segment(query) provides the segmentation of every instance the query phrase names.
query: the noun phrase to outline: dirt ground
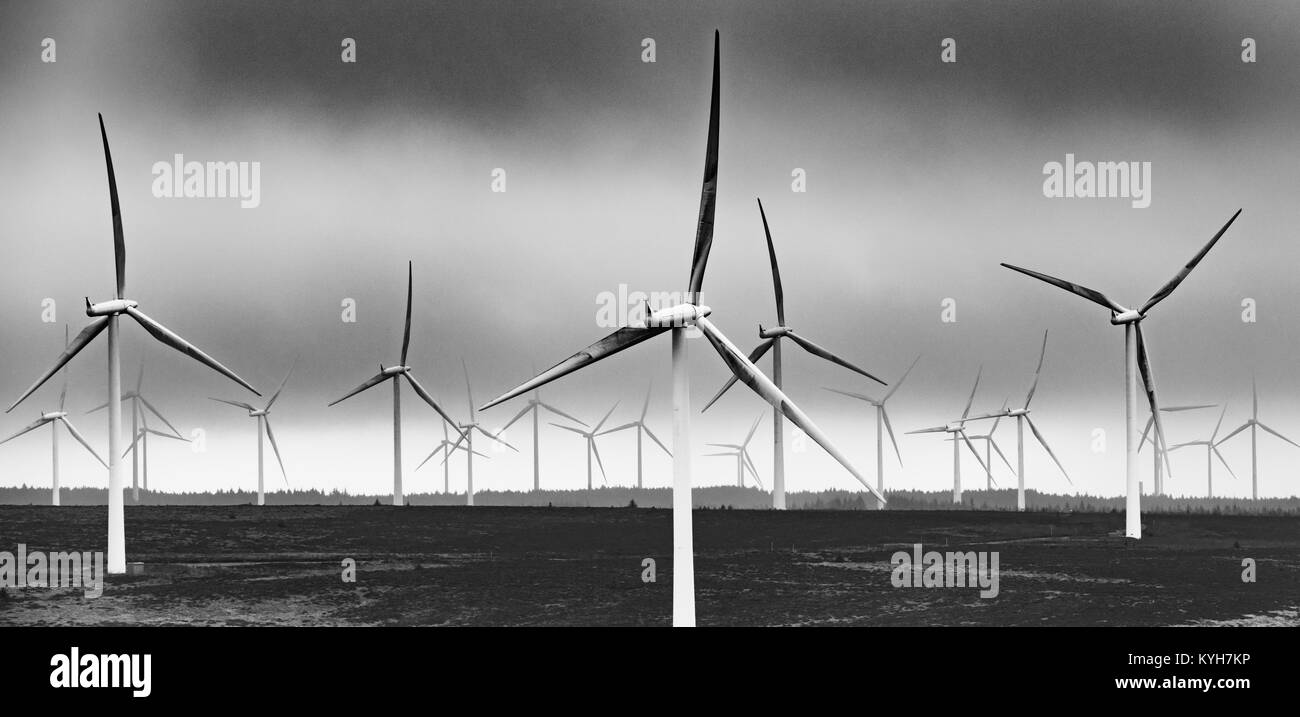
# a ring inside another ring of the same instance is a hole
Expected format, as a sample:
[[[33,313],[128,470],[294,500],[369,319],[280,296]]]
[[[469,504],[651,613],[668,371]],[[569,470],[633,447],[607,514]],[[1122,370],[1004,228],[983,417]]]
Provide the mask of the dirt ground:
[[[86,598],[79,589],[7,588],[0,595],[0,625],[670,625],[671,616],[671,511],[658,509],[336,506],[127,507],[127,560],[144,563],[142,575],[110,577],[100,598]],[[694,514],[698,624],[716,625],[1300,625],[1300,517],[1148,515],[1143,541],[1120,538],[1123,515],[986,512],[697,510]],[[0,550],[102,550],[105,542],[105,507],[0,506]],[[919,542],[926,551],[998,551],[1000,575],[997,598],[980,599],[977,588],[894,588],[890,556]],[[656,582],[642,582],[644,558],[656,560]],[[1255,560],[1257,582],[1242,582],[1245,558]],[[356,560],[356,582],[342,580],[345,558]]]

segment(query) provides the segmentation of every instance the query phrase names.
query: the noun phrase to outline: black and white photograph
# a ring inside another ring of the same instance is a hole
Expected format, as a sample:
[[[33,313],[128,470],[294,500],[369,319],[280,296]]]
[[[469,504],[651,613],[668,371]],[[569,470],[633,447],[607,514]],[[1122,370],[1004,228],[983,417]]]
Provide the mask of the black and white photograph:
[[[903,661],[1017,653],[1015,668],[1059,675],[1072,696],[1283,691],[1286,652],[1267,647],[1280,629],[1300,626],[1300,202],[1300,5],[1290,0],[982,0],[676,0],[420,1],[12,0],[0,6],[0,625],[15,689],[41,699],[139,703],[183,697],[185,650],[275,671],[274,649],[330,650],[357,662],[370,650],[438,649],[442,636],[419,628],[842,628],[815,632],[880,677]],[[494,661],[553,636],[514,629],[482,631]],[[605,659],[646,632],[579,631]],[[1063,663],[1027,665],[1020,647],[1061,650]],[[702,638],[748,655],[736,629]],[[377,680],[417,668],[350,665]],[[333,668],[311,668],[295,678],[331,685]],[[1013,667],[973,666],[983,680]]]

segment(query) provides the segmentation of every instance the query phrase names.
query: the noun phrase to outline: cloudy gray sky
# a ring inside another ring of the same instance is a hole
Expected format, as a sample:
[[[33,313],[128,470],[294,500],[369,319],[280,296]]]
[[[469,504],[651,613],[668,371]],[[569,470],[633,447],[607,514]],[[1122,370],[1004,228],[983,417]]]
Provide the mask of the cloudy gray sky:
[[[1053,332],[1035,415],[1082,491],[1115,495],[1123,489],[1122,334],[1100,308],[997,266],[1003,260],[1067,277],[1137,305],[1164,283],[1240,206],[1244,214],[1192,277],[1145,323],[1165,404],[1229,401],[1228,427],[1247,417],[1251,371],[1259,376],[1263,420],[1298,439],[1295,247],[1300,8],[1289,2],[719,3],[47,3],[0,6],[0,154],[2,158],[0,394],[14,399],[58,352],[65,322],[82,327],[81,297],[111,298],[113,252],[96,112],[104,113],[115,158],[128,246],[128,292],[148,313],[268,390],[299,355],[303,363],[272,418],[295,486],[385,492],[391,485],[390,392],[380,388],[326,410],[325,404],[398,357],[406,260],[415,261],[415,324],[411,365],[457,416],[467,410],[459,359],[468,361],[480,403],[608,332],[595,321],[602,292],[681,290],[686,281],[698,203],[713,28],[722,31],[721,161],[717,233],[705,289],[718,326],[746,349],[775,315],[755,197],[763,197],[781,258],[789,325],[891,380],[919,353],[923,358],[890,412],[899,431],[939,424],[959,414],[978,365],[986,370],[976,411],[1025,393],[1043,329]],[[146,359],[154,402],[182,429],[206,432],[206,453],[157,444],[152,484],[165,490],[253,486],[255,423],[205,396],[244,398],[238,386],[157,344],[134,325],[125,329],[124,376]],[[653,379],[652,427],[668,436],[668,341],[656,340],[553,384],[549,398],[590,421],[621,400],[613,421],[630,420]],[[867,389],[855,376],[788,347],[786,389],[870,475],[875,467],[870,414],[820,388]],[[260,161],[262,205],[242,210],[236,200],[153,198],[151,166],[178,153],[193,161]],[[1045,199],[1044,162],[1078,159],[1152,162],[1152,206],[1140,210],[1119,199]],[[905,466],[887,460],[888,487],[949,487],[952,457],[938,436],[900,436]],[[739,389],[698,421],[697,443],[740,438],[765,404]],[[49,437],[34,434],[0,447],[0,484],[48,481]],[[585,481],[581,439],[554,429],[543,431],[544,481],[575,488]],[[521,450],[475,466],[478,489],[528,487],[531,431],[510,430]],[[854,487],[854,481],[817,447],[790,454],[789,488]],[[76,413],[104,400],[104,339],[73,361],[71,406]],[[1295,448],[1261,438],[1261,494],[1296,494]],[[442,437],[433,412],[406,394],[408,470]],[[700,406],[727,375],[706,343],[692,344],[693,397]],[[611,483],[634,481],[630,433],[601,444]],[[1172,492],[1202,492],[1201,454],[1175,453]],[[9,433],[58,401],[55,381],[0,421]],[[1212,410],[1169,420],[1172,442],[1204,437],[1218,415]],[[103,471],[67,446],[65,483],[103,486]],[[1241,480],[1216,479],[1217,490],[1248,495],[1248,440],[1225,449]],[[1028,450],[1031,487],[1067,489],[1040,451]],[[727,460],[699,458],[699,484],[727,483],[734,476]],[[764,419],[754,454],[770,483],[770,419]],[[77,419],[98,447],[107,441],[102,415]],[[441,486],[439,470],[407,476],[409,491]],[[670,462],[649,453],[651,483],[667,485]],[[341,38],[356,38],[358,63],[340,63]],[[489,426],[515,414],[517,401],[484,414]],[[1241,63],[1242,38],[1257,41],[1258,63]],[[940,63],[940,42],[955,39],[957,63]],[[44,37],[57,41],[57,63],[40,62]],[[507,170],[507,192],[491,192],[492,169]],[[339,320],[344,298],[357,301],[357,323]],[[656,40],[657,62],[641,62],[642,38]],[[791,192],[792,169],[807,171],[807,192]],[[57,323],[41,322],[43,299],[57,302]],[[1258,304],[1258,322],[1241,321],[1244,298]],[[957,322],[941,322],[943,300],[956,300]],[[1092,451],[1096,428],[1106,431],[1107,451]]]

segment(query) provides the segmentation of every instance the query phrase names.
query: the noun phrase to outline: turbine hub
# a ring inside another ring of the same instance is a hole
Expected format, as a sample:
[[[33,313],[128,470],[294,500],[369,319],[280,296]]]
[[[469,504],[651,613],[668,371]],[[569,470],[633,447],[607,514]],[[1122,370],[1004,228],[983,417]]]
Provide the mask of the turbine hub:
[[[411,371],[409,366],[392,366],[387,368],[383,369],[383,375],[388,376],[392,376],[404,373]]]
[[[249,412],[249,417],[260,417],[269,415],[269,410],[264,409],[262,410],[254,410]]]
[[[711,314],[711,308],[703,305],[685,304],[680,304],[675,306],[658,310],[646,316],[644,324],[647,327],[675,328],[688,326],[697,320]]]
[[[64,417],[69,414],[65,411],[59,411],[55,412],[44,413],[40,416],[42,420],[51,420]]]
[[[1029,413],[1029,409],[1024,408],[1020,409],[1009,410],[1006,414],[1009,417],[1016,417],[1027,416]]]
[[[134,308],[138,306],[138,302],[128,299],[118,299],[91,304],[86,297],[86,315],[90,317],[115,315],[123,313],[129,308]]]
[[[1110,322],[1114,325],[1121,325],[1125,324],[1136,323],[1144,318],[1143,314],[1137,310],[1130,309],[1120,313],[1113,314]]]
[[[759,332],[760,338],[767,339],[783,337],[791,333],[792,331],[789,327],[779,326],[768,329],[764,328],[760,323]]]

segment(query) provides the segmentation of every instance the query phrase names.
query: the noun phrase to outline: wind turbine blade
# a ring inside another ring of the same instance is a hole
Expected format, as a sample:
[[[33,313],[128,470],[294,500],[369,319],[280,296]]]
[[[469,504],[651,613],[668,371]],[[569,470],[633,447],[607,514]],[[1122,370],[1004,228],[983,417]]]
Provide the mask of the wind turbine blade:
[[[471,424],[475,421],[475,413],[474,402],[472,396],[472,389],[468,373],[467,365],[463,357],[461,359],[463,371],[465,379],[470,419]]]
[[[775,407],[824,449],[879,500],[882,506],[887,502],[886,498],[860,474],[815,423],[745,357],[712,323],[706,316],[696,320],[698,326],[733,373],[756,393]]]
[[[653,384],[653,381],[648,385],[645,399],[643,403],[643,407],[638,420],[643,423],[647,414],[651,396]]]
[[[982,375],[982,364],[977,371],[977,376],[974,383],[970,397],[961,417],[964,420],[968,418],[978,387],[980,379]]]
[[[637,427],[641,424],[637,422],[629,422],[616,427],[593,434],[598,436],[612,434],[624,430]]]
[[[846,368],[866,377],[882,385],[886,385],[884,381],[846,360],[834,354],[828,350],[805,338],[793,332],[789,332],[785,335],[810,353],[814,355]]]
[[[190,439],[170,434],[150,428],[142,428],[141,431],[161,437],[184,442],[191,442]]]
[[[751,364],[756,362],[771,348],[776,339],[766,339],[757,346],[748,356],[748,360]],[[730,387],[736,383],[737,377],[733,374],[710,400],[705,405],[701,410],[702,413],[708,410]]]
[[[1200,404],[1196,405],[1187,405],[1167,407],[1162,407],[1162,410],[1167,413],[1174,412],[1180,412],[1217,407],[1213,404]]]
[[[68,388],[68,372],[65,364],[63,371],[63,383],[60,394],[58,406],[58,411],[63,412],[65,408]],[[69,327],[65,322],[65,351],[70,343],[69,331]]]
[[[270,422],[269,417],[264,417],[264,424],[269,441],[272,447],[282,472],[283,478],[287,489],[289,486],[287,476],[273,431]]]
[[[295,358],[294,362],[284,378],[265,406],[265,410],[269,411],[280,395],[297,365],[297,358]]]
[[[1300,445],[1288,438],[1284,436],[1277,431],[1262,423],[1256,424],[1262,429],[1269,433],[1294,446],[1300,447]]]
[[[1238,427],[1226,436],[1215,443],[1216,446],[1221,445],[1239,433],[1250,427],[1251,423],[1247,422]]]
[[[180,437],[180,433],[149,401],[142,396],[137,397],[146,408],[156,416],[178,437]]]
[[[981,467],[986,473],[991,473],[991,469],[984,462],[978,451],[970,440],[965,431],[958,431],[957,433],[974,456]]]
[[[823,389],[828,391],[859,400],[870,403],[874,406],[877,402],[872,398],[864,394],[846,391],[829,387],[823,387]]]
[[[742,448],[748,445],[759,425],[762,419],[763,415],[761,412],[756,418],[743,443],[742,444]]]
[[[552,422],[551,421],[550,425],[585,436],[589,435],[589,432],[580,429],[565,425]]]
[[[762,490],[766,490],[765,486],[758,474],[752,460],[747,452],[742,452],[742,467],[749,472],[754,480]]]
[[[1258,401],[1257,386],[1255,377],[1252,374],[1252,418],[1257,420],[1258,414]]]
[[[1061,471],[1063,475],[1071,486],[1073,485],[1072,481],[1061,463],[1046,441],[1045,438],[1032,420],[1027,414],[1024,419],[1028,423],[1035,438],[1049,455]]]
[[[733,452],[721,452],[715,453],[703,454],[703,457],[728,457],[733,458],[737,455]]]
[[[661,448],[665,453],[671,457],[672,453],[653,433],[645,424],[641,424],[641,428],[651,440]]]
[[[1148,438],[1148,434],[1153,424],[1154,419],[1150,416],[1145,425],[1140,438],[1138,448],[1138,452],[1140,453],[1142,449],[1149,440],[1154,444],[1154,440]]]
[[[921,357],[922,356],[918,355],[902,376],[887,392],[881,400],[882,403],[888,400],[901,386],[908,377]]]
[[[1133,323],[1136,337],[1139,369],[1149,404],[1156,431],[1154,447],[1158,442],[1158,446],[1162,451],[1167,449],[1167,442],[1159,407],[1149,353],[1142,328],[1140,323]],[[1167,474],[1172,478],[1172,471],[1168,461],[1167,454],[1164,458]]]
[[[600,470],[602,478],[602,482],[607,484],[607,477],[596,442],[593,438],[590,442],[591,448]]]
[[[1146,314],[1150,309],[1170,295],[1190,273],[1224,234],[1240,214],[1242,210],[1238,209],[1219,231],[1213,237],[1173,278],[1162,287],[1144,304],[1139,313]]]
[[[1009,404],[1009,398],[1004,400],[1000,412],[995,416],[994,421],[987,434],[987,436],[991,442],[992,437],[1002,418],[1006,416],[1006,412]]]
[[[881,410],[884,423],[897,457],[900,467],[903,466],[901,455],[889,417],[886,409],[882,405]]]
[[[484,410],[521,394],[535,389],[547,383],[669,330],[669,326],[634,327],[630,326],[621,328],[584,349],[563,360],[541,374],[483,405],[479,410]]]
[[[577,423],[583,426],[588,426],[588,424],[573,416],[549,404],[540,402],[539,405],[543,408],[555,414]]]
[[[0,441],[0,444],[3,444],[37,428],[49,422],[53,419],[40,418]]]
[[[615,403],[604,416],[600,421],[592,430],[593,434],[599,431],[599,430],[604,424],[619,404],[617,400]]]
[[[97,453],[75,427],[71,423],[66,417],[61,417],[60,419],[71,435],[106,468],[108,468],[107,464]]]
[[[122,453],[121,458],[123,458],[135,449],[136,445],[143,436],[147,435],[145,430],[143,429],[137,432],[131,442]]]
[[[107,171],[114,238],[114,244],[116,279],[116,299],[124,299],[125,285],[125,255],[124,234],[118,193],[110,150],[103,121],[102,114],[98,114]]]
[[[742,449],[742,446],[739,444],[715,443],[706,443],[705,445],[713,447],[728,448],[733,450],[733,453]]]
[[[714,233],[714,222],[717,197],[720,91],[719,33],[715,30],[715,41],[708,134],[699,213],[689,284],[690,302],[698,302]]]
[[[56,359],[53,366],[45,373],[6,409],[6,413],[11,411],[55,374],[100,333],[108,326],[111,317],[105,316],[97,319],[83,329]]]
[[[256,395],[262,395],[255,388],[232,371],[176,334],[143,313],[134,307],[127,307],[126,312],[140,324],[158,341],[206,365],[221,374],[234,381]]]
[[[401,365],[406,365],[410,342],[412,318],[413,290],[413,262],[408,260],[408,290],[403,339],[401,350]]]
[[[1100,292],[1046,274],[1001,262],[1001,266],[1040,280],[1063,289],[1118,313],[1122,313],[1126,310],[1117,303],[1110,299]]]
[[[455,421],[446,411],[442,409],[429,393],[415,377],[411,372],[408,371],[401,374],[408,382],[415,391],[417,395],[429,405],[448,423],[463,437],[467,437],[466,432],[462,432]],[[494,436],[494,440],[499,440]]]
[[[527,405],[505,424],[501,427],[500,431],[509,430],[507,429],[533,409],[533,405]]]
[[[1212,445],[1211,450],[1218,458],[1222,464],[1229,472],[1232,477],[1233,477],[1234,481],[1237,477],[1226,460],[1219,451],[1217,447]]]
[[[250,411],[255,411],[256,409],[249,404],[238,401],[234,401],[213,397],[209,397],[210,400],[222,403]]]
[[[994,439],[990,437],[986,437],[986,439],[1011,472],[1014,476],[1016,474],[1016,470],[1009,461]]]
[[[424,459],[418,464],[414,470],[417,471],[430,460],[441,451],[444,445],[449,443],[449,441],[443,441]]]
[[[927,428],[914,430],[905,432],[905,435],[921,434],[928,433],[947,432],[947,425]]]
[[[390,378],[392,377],[381,372],[370,378],[358,386],[341,397],[327,404],[328,407],[335,405]]]
[[[770,229],[761,200],[757,199],[764,230],[772,274],[776,307],[778,322],[781,326],[785,326],[783,289],[780,277],[777,259]]]
[[[1040,353],[1040,358],[1035,371],[1034,378],[1025,401],[1024,408],[1028,407],[1035,393],[1039,380],[1042,366],[1044,361],[1048,335],[1048,331],[1045,329],[1042,346]]]
[[[500,437],[499,433],[493,433],[484,429],[476,425],[467,430],[476,430],[481,434],[496,442],[501,444],[517,452],[519,450],[514,446]]]
[[[1212,434],[1209,440],[1211,446],[1215,445],[1215,439],[1221,427],[1228,406],[1226,402],[1225,403],[1220,416]]]

